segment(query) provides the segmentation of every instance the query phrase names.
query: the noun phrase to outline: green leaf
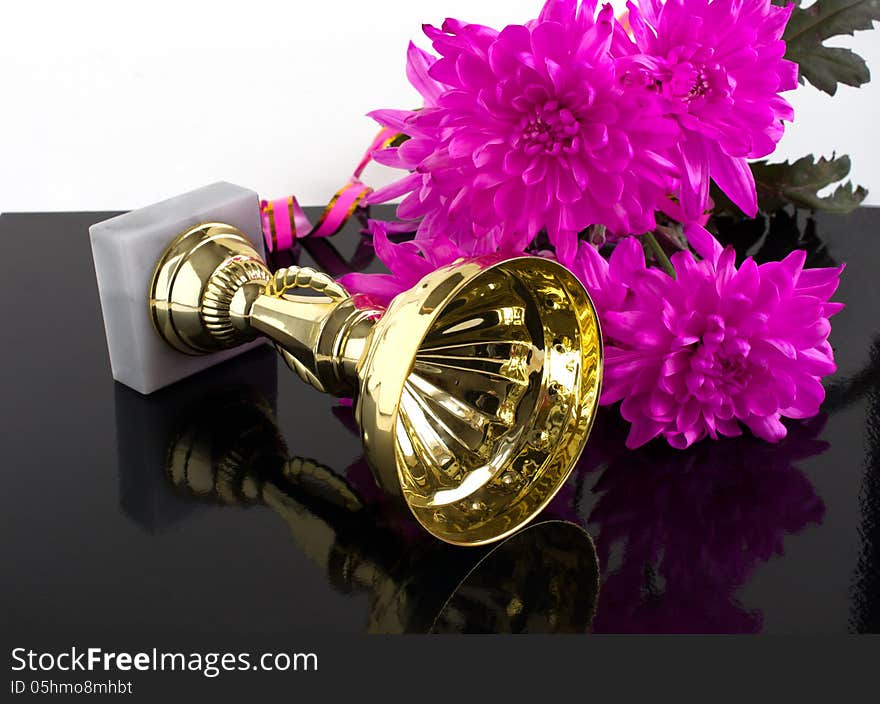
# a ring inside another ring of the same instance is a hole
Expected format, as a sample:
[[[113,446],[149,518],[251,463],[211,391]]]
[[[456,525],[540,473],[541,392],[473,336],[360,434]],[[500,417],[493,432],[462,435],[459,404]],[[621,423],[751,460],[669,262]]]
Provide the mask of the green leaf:
[[[824,46],[825,40],[839,35],[853,35],[855,31],[872,29],[874,20],[880,21],[880,0],[818,0],[805,9],[796,3],[783,36],[787,46],[785,57],[799,64],[801,83],[805,79],[817,88],[831,95],[835,94],[839,83],[857,87],[870,81],[870,72],[864,60],[850,49]],[[784,0],[774,0],[774,4],[785,5]]]
[[[838,185],[830,195],[820,196],[819,191],[843,180],[849,174],[851,166],[848,156],[815,159],[814,155],[807,155],[791,163],[787,162],[771,164],[765,161],[752,162],[750,166],[755,180],[760,211],[771,213],[790,205],[808,210],[844,214],[852,211],[863,201],[868,191],[861,186],[854,188],[850,182]],[[715,202],[714,212],[721,214],[742,214],[713,183],[712,197]]]

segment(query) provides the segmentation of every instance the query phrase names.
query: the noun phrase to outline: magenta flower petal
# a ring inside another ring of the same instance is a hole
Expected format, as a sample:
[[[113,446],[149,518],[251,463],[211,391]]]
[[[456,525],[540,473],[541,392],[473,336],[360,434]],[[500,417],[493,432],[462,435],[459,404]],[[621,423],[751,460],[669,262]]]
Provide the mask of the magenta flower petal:
[[[350,292],[362,294],[381,305],[387,307],[395,296],[404,290],[399,279],[391,275],[385,274],[374,274],[350,273],[340,277],[339,282]]]
[[[663,423],[641,415],[636,415],[632,420],[631,430],[626,440],[626,447],[630,449],[638,448],[654,438],[663,430]]]
[[[403,132],[407,130],[407,126],[408,119],[412,116],[412,112],[402,110],[386,109],[371,111],[368,115],[384,127],[388,127]]]
[[[443,86],[430,77],[429,72],[430,67],[437,58],[417,47],[414,43],[410,41],[407,51],[407,64],[406,71],[409,81],[423,97],[426,108],[436,105],[438,99],[444,90]]]
[[[387,186],[374,190],[367,198],[367,203],[381,203],[411,192],[413,188],[421,182],[421,177],[417,174],[412,174]]]
[[[388,239],[388,234],[395,229],[392,223],[370,220],[368,224],[368,231],[372,236],[377,256],[391,273],[387,274],[373,274],[351,273],[340,278],[340,283],[352,293],[366,295],[371,304],[386,307],[396,295],[413,287],[426,275],[463,257],[473,256],[474,252],[463,249],[444,234],[433,234],[429,237],[396,243]],[[521,254],[521,250],[512,250],[502,247],[476,252],[480,254],[496,251],[507,253],[512,257]],[[487,240],[493,239],[488,235]]]
[[[719,242],[703,227],[694,223],[685,226],[684,233],[689,243],[702,258],[708,260],[714,264],[717,262],[723,250]],[[825,270],[814,270],[817,271],[827,271]]]
[[[679,147],[681,171],[681,203],[688,221],[696,221],[702,214],[707,204],[710,178],[709,173],[709,151],[705,142],[701,136],[692,134],[684,137],[681,141]]]
[[[753,175],[746,159],[741,157],[727,157],[716,143],[708,146],[709,166],[713,179],[731,200],[736,205],[749,217],[755,217],[758,209],[756,187]]]

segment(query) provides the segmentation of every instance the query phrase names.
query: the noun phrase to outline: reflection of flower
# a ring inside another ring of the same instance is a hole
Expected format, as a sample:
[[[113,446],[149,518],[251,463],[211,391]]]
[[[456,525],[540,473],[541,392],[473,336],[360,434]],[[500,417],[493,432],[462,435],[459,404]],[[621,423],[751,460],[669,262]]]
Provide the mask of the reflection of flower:
[[[606,427],[613,419],[606,412],[597,431],[612,449],[606,467],[593,489],[601,495],[588,520],[598,528],[596,545],[605,580],[595,625],[596,632],[748,632],[761,629],[761,613],[744,610],[734,594],[751,576],[758,564],[783,553],[784,537],[823,519],[824,505],[805,476],[792,463],[824,452],[829,445],[816,437],[824,424],[824,417],[792,425],[788,438],[774,447],[748,437],[699,444],[681,453],[659,445],[633,452],[620,449],[621,427]],[[585,465],[598,459],[588,448]]]
[[[621,242],[607,261],[592,247],[582,244],[573,268],[595,299],[607,345],[602,403],[622,401],[621,414],[633,424],[626,445],[634,449],[661,434],[675,448],[684,448],[708,435],[712,437],[740,435],[739,420],[756,435],[768,441],[778,441],[787,433],[780,417],[805,418],[816,414],[825,395],[820,379],[835,370],[833,352],[827,340],[830,329],[829,318],[844,306],[827,301],[836,289],[841,268],[803,269],[805,253],[799,249],[780,261],[758,265],[748,257],[737,270],[733,248],[724,250],[704,229],[694,226],[688,231],[692,242],[705,258],[697,262],[690,252],[680,252],[671,257],[676,279],[657,269],[646,268],[643,250],[633,237]]]
[[[621,32],[607,4],[594,20],[595,2],[548,1],[538,19],[526,25],[510,25],[501,31],[448,19],[441,28],[425,27],[439,59],[410,48],[408,74],[425,99],[426,108],[416,111],[378,111],[372,114],[379,122],[411,137],[402,146],[375,154],[377,161],[412,171],[395,184],[375,192],[369,200],[375,203],[406,195],[397,212],[401,219],[421,218],[420,233],[443,231],[470,255],[502,246],[523,250],[540,230],[545,227],[561,261],[569,261],[576,251],[578,231],[597,223],[620,235],[649,231],[654,225],[654,211],[674,188],[674,167],[664,154],[671,148],[678,131],[676,122],[662,115],[660,96],[645,90],[628,90],[618,75],[617,60],[612,55],[613,37]]]
[[[659,92],[665,100],[665,108],[678,120],[683,132],[675,153],[681,177],[681,198],[686,216],[696,220],[707,206],[710,177],[747,215],[754,216],[757,210],[755,182],[746,160],[771,154],[784,131],[782,120],[793,120],[793,108],[778,93],[797,88],[797,64],[784,59],[785,43],[780,39],[794,5],[776,7],[768,0],[745,0],[739,3],[703,0],[641,0],[637,7],[629,2],[629,19],[636,45],[643,56],[633,57],[633,69],[627,77],[644,83],[651,92]]]

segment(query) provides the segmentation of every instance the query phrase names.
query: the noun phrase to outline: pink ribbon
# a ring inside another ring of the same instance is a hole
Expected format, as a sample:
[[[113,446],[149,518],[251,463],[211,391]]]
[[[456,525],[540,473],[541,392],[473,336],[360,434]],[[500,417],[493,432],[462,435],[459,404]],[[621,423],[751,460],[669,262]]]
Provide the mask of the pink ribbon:
[[[290,248],[296,239],[307,237],[325,237],[337,233],[345,224],[372,189],[364,184],[360,179],[362,172],[372,159],[375,151],[387,147],[398,137],[398,133],[390,128],[383,128],[371,142],[348,182],[335,193],[315,224],[311,223],[296,197],[292,195],[270,201],[262,200],[260,205],[263,234],[268,251],[273,252]]]

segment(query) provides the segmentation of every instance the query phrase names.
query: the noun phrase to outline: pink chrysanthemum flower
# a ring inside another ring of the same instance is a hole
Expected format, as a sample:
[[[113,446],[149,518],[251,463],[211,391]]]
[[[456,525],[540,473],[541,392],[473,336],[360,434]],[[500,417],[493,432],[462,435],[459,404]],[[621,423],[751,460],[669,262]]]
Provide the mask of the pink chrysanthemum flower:
[[[370,220],[368,225],[377,255],[390,273],[384,274],[349,273],[338,280],[349,291],[366,297],[365,302],[385,308],[397,294],[413,287],[425,276],[439,268],[469,255],[445,235],[433,233],[422,239],[393,243],[388,237],[388,223]],[[510,256],[517,256],[512,251]]]
[[[740,435],[739,421],[764,440],[777,441],[787,434],[780,417],[805,418],[816,414],[825,394],[820,378],[835,371],[833,352],[828,340],[831,316],[843,308],[843,304],[827,302],[837,287],[841,268],[803,269],[805,253],[797,250],[781,261],[758,265],[749,257],[737,270],[734,249],[723,249],[703,228],[692,226],[687,235],[704,260],[696,260],[690,252],[680,252],[671,257],[677,278],[646,266],[642,247],[634,237],[621,241],[607,261],[590,245],[582,244],[574,268],[596,302],[607,345],[602,403],[622,402],[621,413],[632,425],[626,445],[633,449],[662,434],[673,447],[684,448],[704,437]]]
[[[663,96],[668,110],[678,121],[683,132],[676,151],[681,180],[680,198],[687,218],[694,222],[707,207],[710,178],[750,217],[757,212],[756,188],[746,159],[763,157],[771,153],[784,133],[783,120],[793,120],[793,108],[778,93],[797,88],[797,64],[784,59],[785,43],[781,38],[793,6],[777,7],[768,0],[740,0],[736,2],[717,0],[639,0],[638,7],[628,2],[630,27],[641,57],[629,59],[634,63],[625,80],[642,84]]]
[[[595,18],[595,0],[549,0],[538,19],[526,25],[511,25],[501,31],[448,19],[441,28],[424,27],[440,57],[436,59],[411,47],[408,74],[425,98],[426,107],[416,111],[378,111],[372,115],[380,122],[412,137],[399,148],[375,155],[379,161],[413,172],[396,183],[373,194],[370,203],[405,195],[397,214],[402,219],[421,219],[418,237],[441,228],[464,250],[472,254],[502,246],[520,251],[545,227],[561,261],[570,261],[577,251],[577,234],[589,225],[600,224],[619,236],[653,229],[655,209],[676,187],[674,166],[665,156],[679,134],[675,121],[662,115],[660,96],[648,91],[626,89],[611,50],[622,33],[608,4]]]

